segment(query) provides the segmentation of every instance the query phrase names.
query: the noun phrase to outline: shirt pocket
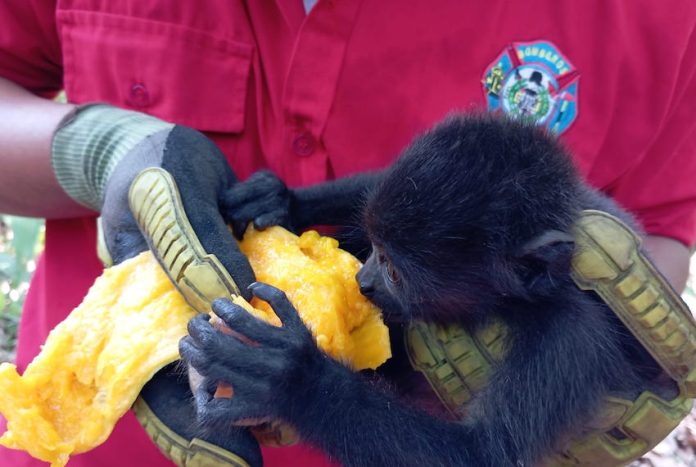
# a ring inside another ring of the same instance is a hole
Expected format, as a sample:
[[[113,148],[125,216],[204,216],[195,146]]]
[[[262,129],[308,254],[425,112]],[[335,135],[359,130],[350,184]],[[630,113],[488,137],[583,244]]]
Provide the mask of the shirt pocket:
[[[102,102],[147,113],[171,122],[210,132],[238,133],[243,131],[248,78],[253,49],[251,45],[178,24],[97,12],[68,10],[57,12],[63,50],[64,86],[68,100],[75,103]]]

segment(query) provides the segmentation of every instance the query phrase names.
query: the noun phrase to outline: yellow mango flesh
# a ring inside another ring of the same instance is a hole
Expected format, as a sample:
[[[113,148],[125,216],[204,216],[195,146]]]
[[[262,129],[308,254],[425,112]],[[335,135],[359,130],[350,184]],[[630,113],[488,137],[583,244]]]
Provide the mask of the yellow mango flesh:
[[[119,417],[129,409],[143,385],[160,368],[178,358],[178,341],[186,332],[186,324],[195,314],[173,287],[151,254],[147,253],[106,270],[96,281],[81,304],[49,334],[40,354],[33,360],[21,377],[17,374],[15,365],[0,364],[0,412],[8,419],[8,430],[0,440],[6,447],[24,449],[35,457],[59,466],[67,462],[69,454],[83,452],[105,441]]]
[[[261,232],[248,232],[240,246],[241,250],[248,258],[258,281],[268,283],[284,290],[315,338],[319,347],[336,359],[342,361],[356,370],[379,367],[391,355],[387,328],[383,323],[378,309],[361,294],[355,276],[362,265],[353,256],[338,248],[338,243],[334,238],[320,236],[316,231],[305,232],[299,237],[281,228],[274,228]],[[280,322],[267,303],[252,298],[251,304],[263,313],[259,317],[279,326]]]
[[[144,384],[162,367],[178,359],[178,342],[186,333],[186,324],[195,314],[176,290],[151,254],[147,252],[107,270],[96,281],[81,304],[51,332],[41,352],[20,376],[13,364],[0,364],[0,411],[8,421],[8,430],[0,439],[0,445],[25,450],[34,457],[63,467],[71,454],[84,452],[104,442],[111,432],[115,423],[131,406]],[[336,241],[308,231],[299,238],[281,228],[274,227],[263,232],[249,232],[240,246],[249,258],[258,280],[276,285],[285,291],[316,338],[319,346],[329,354],[357,369],[376,368],[390,356],[388,333],[377,310],[360,294],[354,279],[360,264],[354,257],[337,248]],[[253,300],[255,310],[238,298],[237,301],[259,317],[279,325],[278,320],[266,303]]]

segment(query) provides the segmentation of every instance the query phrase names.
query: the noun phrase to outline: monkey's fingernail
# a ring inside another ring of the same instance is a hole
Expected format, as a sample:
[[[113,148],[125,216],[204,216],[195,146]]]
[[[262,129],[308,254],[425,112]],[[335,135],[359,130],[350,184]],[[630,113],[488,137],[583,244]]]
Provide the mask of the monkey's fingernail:
[[[229,384],[223,382],[219,382],[216,389],[214,395],[213,393],[213,398],[221,398],[232,399],[234,392],[233,387]]]

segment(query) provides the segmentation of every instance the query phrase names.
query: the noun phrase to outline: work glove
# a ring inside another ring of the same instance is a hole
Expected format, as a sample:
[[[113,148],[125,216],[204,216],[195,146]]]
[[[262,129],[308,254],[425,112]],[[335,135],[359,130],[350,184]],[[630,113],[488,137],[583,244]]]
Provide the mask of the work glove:
[[[79,107],[57,130],[53,140],[52,155],[55,174],[65,191],[77,201],[102,213],[101,224],[106,251],[115,265],[150,248],[172,281],[189,303],[199,312],[208,313],[213,299],[239,294],[250,298],[247,286],[254,281],[253,271],[237,245],[220,213],[219,205],[221,197],[237,180],[218,148],[202,134],[190,128],[166,123],[149,116],[104,105]],[[194,437],[198,435],[192,396],[186,379],[170,367],[162,370],[148,383],[134,407],[136,414],[157,445],[179,465],[260,465],[261,459],[257,443],[248,431],[240,428],[231,428],[225,433],[207,433],[205,441]]]

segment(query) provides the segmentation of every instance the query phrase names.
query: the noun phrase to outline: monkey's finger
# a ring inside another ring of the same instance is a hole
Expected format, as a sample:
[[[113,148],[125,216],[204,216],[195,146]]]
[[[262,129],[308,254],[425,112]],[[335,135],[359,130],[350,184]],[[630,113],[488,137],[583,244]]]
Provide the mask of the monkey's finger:
[[[185,336],[179,342],[179,354],[184,362],[194,367],[202,376],[214,378],[221,378],[230,374],[235,374],[225,364],[221,356],[223,352],[206,351],[198,346],[191,336]],[[238,344],[241,350],[243,350],[242,344]],[[235,341],[232,341],[233,346]]]
[[[244,182],[235,184],[225,192],[225,203],[232,207],[241,205],[271,192],[277,193],[286,190],[285,185],[271,171],[260,171],[253,174]]]
[[[223,216],[232,227],[234,235],[241,240],[248,226],[254,219],[267,213],[278,210],[287,212],[287,208],[282,200],[273,196],[269,196],[236,208],[223,208],[222,212]],[[285,217],[290,216],[286,214]]]
[[[226,409],[228,408],[231,401],[231,398],[214,398],[211,392],[203,388],[199,388],[194,395],[196,411],[197,416],[200,421],[205,423],[206,426],[213,424],[217,425],[220,422],[225,421],[224,417]],[[217,387],[218,382],[216,382],[214,387]],[[210,407],[215,408],[212,411]]]
[[[213,302],[213,310],[225,323],[231,329],[238,332],[252,341],[264,345],[272,345],[280,343],[279,328],[263,321],[257,318],[243,308],[225,299],[218,299]]]
[[[196,371],[210,382],[234,380],[239,374],[248,374],[249,376],[258,377],[263,376],[267,371],[263,368],[258,368],[249,361],[258,361],[258,359],[248,359],[245,361],[241,359],[234,360],[237,367],[229,366],[223,355],[211,355],[193,345],[186,337],[179,342],[179,350],[183,361],[193,367]],[[215,391],[209,386],[205,389],[211,393]]]
[[[207,377],[207,381],[209,381],[208,392],[212,395],[220,381],[233,387],[233,398],[237,396],[237,400],[263,401],[274,394],[275,390],[269,379],[242,372],[232,372],[227,375],[219,375]]]
[[[298,313],[283,291],[268,284],[259,282],[255,282],[249,285],[249,290],[257,297],[269,303],[276,314],[280,319],[284,326],[290,326],[294,327],[298,325],[304,327],[304,325],[300,318]]]
[[[235,420],[231,416],[233,404],[237,402],[232,400],[234,398],[212,398],[206,401],[199,402],[197,397],[196,404],[196,412],[198,420],[205,426],[219,426],[222,424],[230,426]]]
[[[250,223],[244,220],[234,221],[228,218],[227,217],[227,221],[232,229],[233,234],[238,240],[242,240],[247,229]]]
[[[267,211],[271,208],[288,203],[276,193],[265,193],[254,199],[241,203],[230,203],[224,202],[221,211],[226,218],[233,219],[237,218],[238,219],[244,218],[253,219],[254,215],[260,213]]]
[[[197,406],[197,412],[199,417],[202,421],[206,420],[215,421],[225,421],[229,423],[242,424],[251,419],[262,419],[272,414],[270,408],[265,402],[271,389],[266,384],[255,384],[251,379],[243,383],[231,384],[234,392],[233,398],[213,398]]]
[[[180,341],[180,352],[183,359],[191,359],[191,363],[195,367],[207,365],[210,369],[212,361],[217,360],[224,366],[225,364],[224,357],[229,354],[238,355],[245,355],[250,346],[242,340],[233,335],[229,335],[212,327],[209,323],[199,320],[195,321],[191,320],[188,327],[190,335],[187,340]]]
[[[205,354],[196,345],[193,339],[189,336],[184,336],[179,342],[179,353],[183,361],[192,366],[200,373],[205,376],[205,374],[209,372],[210,366],[210,361]]]
[[[217,357],[227,352],[238,349],[244,345],[242,343],[244,336],[239,339],[223,330],[217,329],[208,322],[204,320],[197,319],[192,319],[188,325],[189,336],[192,340],[194,346],[200,351],[209,356],[213,356]]]
[[[261,378],[270,375],[282,374],[285,370],[285,357],[283,339],[274,339],[273,344],[268,347],[251,346],[234,336],[228,335],[209,327],[205,329],[194,329],[194,333],[204,336],[198,341],[190,335],[180,341],[180,353],[182,360],[194,367],[201,375],[212,378],[232,378],[236,375],[247,375]]]
[[[228,191],[222,196],[222,202],[224,210],[230,213],[238,212],[238,211],[246,206],[264,204],[276,198],[280,199],[279,193],[266,191],[258,193],[254,196],[246,197],[243,199]]]
[[[265,351],[251,350],[248,348],[235,352],[232,351],[220,356],[219,364],[225,369],[221,372],[216,374],[216,376],[229,381],[233,381],[242,376],[260,380],[266,378],[273,378],[282,376],[287,371],[287,359],[283,353],[277,350]]]
[[[217,416],[226,417],[233,425],[241,427],[250,426],[256,426],[265,421],[272,419],[266,407],[250,401],[236,401],[232,400],[232,404],[223,411],[214,404],[208,404],[205,411],[206,416],[217,417]]]
[[[209,322],[209,316],[205,314],[199,314],[190,320],[187,326],[187,330],[190,337],[201,347],[205,347],[211,340],[215,338],[215,330]]]
[[[254,227],[258,230],[264,230],[269,227],[277,225],[280,225],[284,227],[289,228],[289,214],[287,210],[288,209],[280,208],[268,213],[260,215],[254,219]]]
[[[252,220],[260,215],[280,209],[287,209],[288,201],[277,194],[273,193],[267,193],[257,199],[237,206],[225,206],[223,213],[227,217],[233,221]]]

